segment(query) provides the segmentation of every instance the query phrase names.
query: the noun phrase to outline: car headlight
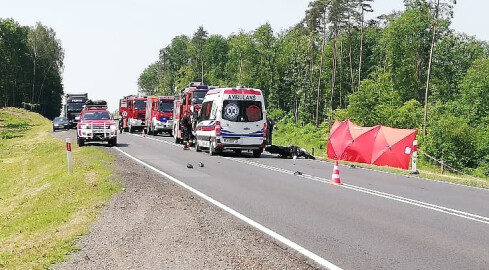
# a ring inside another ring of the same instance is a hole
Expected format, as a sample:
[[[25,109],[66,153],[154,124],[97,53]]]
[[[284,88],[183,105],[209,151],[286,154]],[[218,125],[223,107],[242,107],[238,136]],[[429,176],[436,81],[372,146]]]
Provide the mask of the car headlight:
[[[110,125],[110,130],[113,132],[117,130],[117,129],[116,125]]]
[[[83,124],[79,126],[81,127],[79,128],[84,129],[90,129],[91,126],[87,124]]]
[[[75,120],[79,120],[80,118],[80,116],[76,116],[75,119]]]

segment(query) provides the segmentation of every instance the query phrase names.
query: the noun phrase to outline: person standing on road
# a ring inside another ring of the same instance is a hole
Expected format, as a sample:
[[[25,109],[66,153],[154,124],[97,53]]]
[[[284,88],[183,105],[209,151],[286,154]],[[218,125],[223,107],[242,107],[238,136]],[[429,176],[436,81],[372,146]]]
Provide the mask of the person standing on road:
[[[267,133],[266,135],[267,145],[272,145],[272,134],[274,126],[274,121],[271,119],[267,118]]]
[[[192,140],[192,120],[190,116],[191,111],[185,111],[184,115],[182,119],[183,131],[183,139],[185,146],[188,146],[189,145],[191,140]]]

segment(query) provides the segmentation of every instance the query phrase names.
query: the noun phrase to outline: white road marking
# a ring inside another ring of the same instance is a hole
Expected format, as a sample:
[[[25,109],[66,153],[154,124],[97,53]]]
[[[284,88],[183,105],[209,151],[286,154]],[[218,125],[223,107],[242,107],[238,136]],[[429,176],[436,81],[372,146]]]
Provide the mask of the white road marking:
[[[365,193],[384,198],[420,207],[451,215],[475,221],[486,224],[489,224],[489,217],[486,217],[441,206],[424,202],[395,195],[383,192],[365,188],[358,186],[343,183],[342,185],[338,185],[338,187],[346,188],[352,190]],[[282,173],[294,175],[295,172],[275,167],[254,162],[244,159],[232,158],[226,157],[222,157],[229,160],[246,164],[253,166],[262,168]],[[296,176],[305,178],[310,180],[327,183],[331,183],[331,180],[324,178],[313,176],[306,174],[297,175]]]
[[[364,193],[384,198],[404,203],[439,212],[454,216],[455,216],[482,223],[489,225],[489,217],[486,217],[470,213],[425,202],[407,198],[388,193],[365,188],[358,186],[343,183],[343,184],[337,186],[344,188]],[[216,156],[222,158],[233,161],[257,167],[282,173],[292,175],[319,182],[330,183],[330,179],[323,178],[306,174],[297,174],[293,171],[258,163],[250,161],[245,159],[228,157]],[[176,146],[180,146],[180,145],[162,140],[146,137],[148,139]],[[136,136],[141,137],[140,135],[130,134]]]
[[[210,197],[199,191],[189,186],[181,181],[162,171],[150,165],[127,153],[117,147],[113,147],[117,150],[128,157],[176,183],[188,190],[225,211],[271,237],[296,251],[319,264],[327,269],[336,270],[341,270],[341,268],[290,240],[266,227],[251,219],[231,208]]]
[[[148,137],[147,135],[143,137],[142,135],[130,133],[126,133],[129,135],[130,135],[143,138],[151,140],[156,141],[170,145],[177,146],[182,146],[183,148],[183,145],[175,144],[177,143],[170,142],[163,140],[158,139],[153,137]]]
[[[458,183],[449,182],[440,180],[432,179],[428,179],[413,175],[406,175],[393,172],[390,172],[379,170],[372,168],[357,166],[357,169],[371,171],[385,174],[399,176],[411,179],[415,179],[425,181],[435,182],[437,183],[450,185],[461,186],[467,188],[480,190],[489,191],[489,189],[484,188],[480,187],[470,186],[464,184]],[[315,160],[316,162],[323,163],[332,164],[332,162],[321,160]],[[171,144],[176,146],[180,146],[178,144],[166,142],[161,140],[156,140],[164,143]],[[142,137],[141,135],[135,134],[130,134],[134,136]],[[339,164],[339,166],[343,166],[345,167],[349,165],[347,165]],[[297,159],[294,161],[299,161],[302,159]],[[305,158],[304,161],[306,161]]]
[[[467,185],[459,183],[449,182],[441,180],[423,178],[415,175],[406,175],[394,172],[383,171],[377,169],[358,166],[355,168],[362,170],[372,171],[374,172],[386,174],[391,175],[399,176],[411,179],[416,179],[418,180],[434,182],[442,184],[449,185],[461,186],[465,188],[475,189],[480,190],[488,191],[488,189],[480,187],[472,186]],[[329,163],[331,164],[333,162],[323,161],[318,161],[320,162]],[[340,166],[344,166],[346,167],[350,165],[344,165],[340,164]]]

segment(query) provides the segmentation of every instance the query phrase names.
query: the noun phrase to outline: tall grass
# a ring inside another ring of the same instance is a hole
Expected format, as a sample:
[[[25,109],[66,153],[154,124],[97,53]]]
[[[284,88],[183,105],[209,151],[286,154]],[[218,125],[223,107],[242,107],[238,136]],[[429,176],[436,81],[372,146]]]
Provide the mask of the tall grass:
[[[318,128],[311,124],[308,124],[304,126],[297,126],[297,124],[289,123],[283,121],[276,123],[273,133],[273,144],[285,146],[294,145],[304,148],[311,154],[314,147],[314,156],[326,157],[327,142],[329,135],[329,128],[327,124],[323,124]]]
[[[73,146],[74,174],[68,174],[67,169],[66,153],[64,142],[49,135],[51,124],[48,120],[36,114],[17,109],[0,109],[0,133],[2,137],[0,147],[0,268],[15,269],[40,269],[49,267],[53,262],[61,261],[67,253],[74,250],[76,237],[87,232],[91,223],[111,196],[120,189],[118,184],[111,181],[113,159],[100,149],[93,147],[80,148]]]

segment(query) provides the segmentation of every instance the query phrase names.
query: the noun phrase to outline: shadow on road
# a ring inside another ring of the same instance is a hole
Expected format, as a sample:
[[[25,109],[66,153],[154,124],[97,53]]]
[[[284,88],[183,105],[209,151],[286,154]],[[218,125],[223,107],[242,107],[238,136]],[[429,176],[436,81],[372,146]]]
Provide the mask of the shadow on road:
[[[83,147],[91,146],[104,147],[108,147],[108,148],[112,147],[112,146],[105,142],[86,142],[84,146]],[[118,142],[117,147],[122,148],[128,147],[130,145],[128,144],[123,143],[119,143]]]
[[[128,147],[129,145],[130,144],[123,143],[119,143],[118,142],[117,147],[122,148]]]
[[[218,155],[225,157],[236,157],[249,158],[253,158],[252,153],[251,151],[243,151],[239,154],[232,151],[225,151],[221,153]],[[264,152],[260,157],[261,158],[280,158],[280,156],[267,153]],[[259,159],[258,157],[257,159]]]

